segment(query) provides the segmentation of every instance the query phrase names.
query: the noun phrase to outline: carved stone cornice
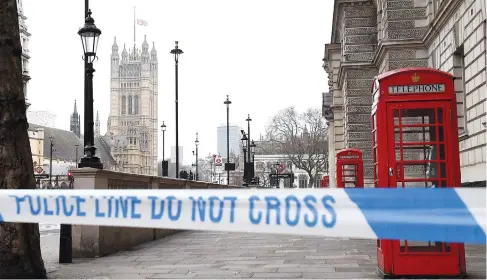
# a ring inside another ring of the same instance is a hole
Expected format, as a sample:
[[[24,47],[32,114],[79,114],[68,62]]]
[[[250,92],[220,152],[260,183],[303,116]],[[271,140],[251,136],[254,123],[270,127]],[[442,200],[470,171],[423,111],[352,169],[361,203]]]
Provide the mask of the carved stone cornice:
[[[342,88],[345,77],[346,71],[354,69],[357,70],[362,70],[369,69],[373,68],[373,69],[377,70],[377,67],[369,62],[345,62],[341,64],[338,75],[338,88]]]
[[[332,65],[331,65],[333,61],[332,58],[332,53],[333,51],[337,51],[341,52],[341,44],[337,44],[334,43],[330,44],[326,44],[325,46],[324,59],[324,67],[326,72],[328,73],[333,72]]]
[[[425,46],[422,40],[418,39],[419,40],[414,40],[400,41],[396,40],[392,41],[385,40],[387,41],[380,41],[376,50],[376,53],[374,58],[371,62],[378,68],[379,68],[381,63],[384,59],[388,51],[393,50],[416,49],[421,48],[425,48]]]
[[[426,46],[430,46],[434,39],[439,36],[439,32],[448,22],[453,16],[459,7],[464,1],[460,0],[444,0],[444,3],[442,3],[432,23],[429,24],[427,33],[424,36],[422,41]]]

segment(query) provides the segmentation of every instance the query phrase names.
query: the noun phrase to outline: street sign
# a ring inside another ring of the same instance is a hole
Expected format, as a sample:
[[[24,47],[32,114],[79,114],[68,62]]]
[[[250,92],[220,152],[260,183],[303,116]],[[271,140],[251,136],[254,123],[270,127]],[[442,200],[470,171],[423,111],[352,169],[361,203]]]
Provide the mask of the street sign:
[[[35,168],[35,172],[38,174],[42,174],[43,172],[43,168],[40,166],[38,166]]]
[[[215,158],[215,166],[222,166],[222,160],[220,156],[219,156]]]
[[[49,174],[35,174],[35,178],[38,179],[45,179],[49,178]]]
[[[216,166],[215,168],[215,172],[216,174],[220,174],[223,173],[223,169],[222,166]]]
[[[279,174],[278,177],[281,178],[291,178],[292,176],[292,174],[290,173],[282,173],[284,174]],[[270,178],[276,178],[276,174],[270,174],[270,176],[269,174]]]

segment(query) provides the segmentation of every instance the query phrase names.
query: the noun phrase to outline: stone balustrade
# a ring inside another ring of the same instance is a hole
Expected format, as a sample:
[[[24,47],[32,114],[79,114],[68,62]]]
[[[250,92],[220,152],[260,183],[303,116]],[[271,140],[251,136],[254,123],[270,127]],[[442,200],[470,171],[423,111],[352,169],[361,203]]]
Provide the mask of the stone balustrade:
[[[127,227],[93,226],[81,225],[72,225],[72,245],[74,258],[82,258],[101,257],[115,252],[129,249],[137,245],[165,237],[180,231],[171,229],[132,228]],[[206,182],[142,175],[125,173],[89,168],[82,168],[70,170],[74,178],[74,189],[184,189],[214,189],[237,188],[234,186],[222,185]]]

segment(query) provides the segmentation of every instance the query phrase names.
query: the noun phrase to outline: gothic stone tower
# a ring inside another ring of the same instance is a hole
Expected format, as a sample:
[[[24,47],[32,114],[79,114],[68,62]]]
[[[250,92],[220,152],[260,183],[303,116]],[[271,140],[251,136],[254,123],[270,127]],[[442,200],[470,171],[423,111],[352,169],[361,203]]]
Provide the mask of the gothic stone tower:
[[[158,67],[157,54],[154,43],[151,52],[145,37],[141,51],[135,47],[127,52],[125,45],[120,57],[116,38],[112,46],[111,65],[110,115],[108,121],[108,134],[111,138],[111,153],[117,163],[117,170],[131,173],[151,175],[157,175],[157,139],[158,133],[157,129],[158,115]]]
[[[73,113],[71,114],[70,121],[70,131],[74,132],[75,135],[79,138],[80,138],[80,116],[77,111],[77,107],[76,100],[75,100]]]
[[[95,135],[93,136],[97,137],[100,137],[100,126],[99,113],[97,110],[97,113],[95,123]]]

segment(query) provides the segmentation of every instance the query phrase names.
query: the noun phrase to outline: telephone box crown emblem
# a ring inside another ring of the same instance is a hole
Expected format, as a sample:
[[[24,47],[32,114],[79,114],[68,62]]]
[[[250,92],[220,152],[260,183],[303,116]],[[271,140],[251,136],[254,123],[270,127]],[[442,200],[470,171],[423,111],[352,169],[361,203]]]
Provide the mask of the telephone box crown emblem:
[[[415,83],[420,81],[421,78],[420,77],[416,72],[411,78],[414,83],[415,81]]]

